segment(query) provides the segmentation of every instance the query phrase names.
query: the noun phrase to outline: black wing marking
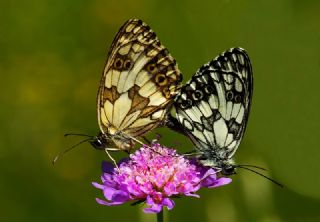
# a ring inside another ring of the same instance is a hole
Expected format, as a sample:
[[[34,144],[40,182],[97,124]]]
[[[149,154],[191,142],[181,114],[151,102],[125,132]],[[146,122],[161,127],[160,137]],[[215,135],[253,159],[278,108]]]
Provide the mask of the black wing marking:
[[[243,49],[235,48],[227,51],[219,56],[215,59],[201,67],[187,84],[183,86],[180,92],[175,99],[175,106],[177,119],[193,142],[200,151],[207,152],[221,153],[224,158],[231,158],[238,147],[245,130],[250,108],[252,93],[252,72],[249,58]]]
[[[200,75],[202,74],[202,70],[204,70],[210,67],[212,69],[225,71],[229,72],[233,72],[237,74],[243,82],[248,82],[251,86],[253,81],[252,76],[252,70],[250,60],[248,55],[244,49],[240,48],[232,48],[222,53],[199,69],[195,74],[195,76]]]

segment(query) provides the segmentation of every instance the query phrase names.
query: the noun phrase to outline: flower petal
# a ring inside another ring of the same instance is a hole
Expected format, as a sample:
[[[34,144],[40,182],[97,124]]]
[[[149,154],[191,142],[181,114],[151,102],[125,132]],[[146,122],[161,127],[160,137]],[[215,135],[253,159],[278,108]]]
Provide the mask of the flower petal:
[[[155,204],[153,198],[152,197],[148,195],[146,199],[146,203],[149,205],[151,205]]]
[[[96,182],[92,182],[92,185],[97,188],[99,189],[103,189],[102,190],[106,187],[105,186],[100,184]]]
[[[114,192],[112,196],[112,202],[123,202],[121,203],[128,201],[130,198],[128,193],[124,191],[118,190]]]
[[[164,198],[162,202],[162,205],[167,207],[169,210],[173,209],[175,205],[174,201],[168,198]]]
[[[201,186],[205,187],[209,187],[215,184],[217,179],[216,172],[212,169],[208,169],[205,173],[202,178]]]
[[[107,202],[98,198],[96,198],[96,202],[97,202],[102,205],[109,205],[109,202]]]
[[[103,190],[103,192],[104,196],[107,200],[112,201],[113,197],[114,194],[117,190],[111,187],[105,187]]]
[[[197,194],[193,193],[187,193],[184,195],[197,198],[199,198],[201,197]]]
[[[96,200],[99,204],[104,205],[110,206],[123,204],[123,202],[109,202],[102,200],[98,198],[96,198]]]
[[[215,181],[212,185],[208,186],[208,188],[212,188],[222,186],[228,184],[232,182],[232,179],[230,178],[223,177],[221,178],[220,178],[216,180]]]
[[[102,168],[102,172],[108,173],[109,174],[113,174],[114,172],[114,166],[113,164],[109,162],[103,161],[101,167]]]
[[[130,159],[131,158],[122,158],[118,163],[119,166],[124,163],[128,162]]]
[[[147,208],[146,207],[143,211],[146,213],[158,213],[162,211],[162,205],[158,204],[153,204],[151,207]]]

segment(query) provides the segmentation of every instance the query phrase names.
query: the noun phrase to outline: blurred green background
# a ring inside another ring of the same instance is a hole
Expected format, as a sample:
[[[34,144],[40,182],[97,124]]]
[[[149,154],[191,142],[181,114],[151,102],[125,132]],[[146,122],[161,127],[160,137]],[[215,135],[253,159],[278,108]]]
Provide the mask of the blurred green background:
[[[240,169],[230,185],[212,190],[200,190],[201,199],[185,198],[177,200],[175,209],[168,214],[170,221],[210,221],[215,222],[252,221],[271,222],[294,221],[320,221],[320,136],[319,119],[320,98],[319,88],[320,74],[320,2],[315,0],[270,0],[261,1],[253,0],[177,1],[168,0],[156,1],[141,0],[129,1],[80,0],[76,1],[42,0],[25,1],[0,1],[0,69],[1,83],[0,170],[0,221],[155,221],[155,216],[142,214],[142,207],[132,207],[128,204],[122,206],[108,207],[98,205],[93,198],[102,196],[101,192],[91,186],[91,181],[98,181],[100,176],[100,162],[106,158],[103,152],[95,151],[87,144],[68,154],[53,168],[51,159],[60,151],[79,141],[77,137],[63,138],[65,132],[80,132],[95,135],[98,131],[96,116],[96,93],[108,49],[120,26],[129,18],[140,18],[149,24],[177,61],[186,81],[196,69],[227,48],[239,46],[247,50],[252,61],[254,72],[254,96],[249,123],[245,137],[236,156],[237,162],[263,166],[269,168],[268,175],[286,185],[283,190],[261,177]],[[166,129],[159,129],[163,136],[161,143],[183,150],[190,150],[192,146],[188,140]]]

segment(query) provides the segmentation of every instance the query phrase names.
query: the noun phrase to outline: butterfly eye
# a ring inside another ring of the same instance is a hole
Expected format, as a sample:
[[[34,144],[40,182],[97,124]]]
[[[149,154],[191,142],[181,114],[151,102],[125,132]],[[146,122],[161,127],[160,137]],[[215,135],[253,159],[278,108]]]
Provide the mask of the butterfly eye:
[[[232,91],[228,91],[226,95],[227,100],[232,100],[234,96]]]
[[[131,68],[131,63],[132,65],[131,60],[127,59],[128,60],[125,60],[124,64],[124,68],[127,70]]]
[[[123,60],[121,58],[117,58],[114,63],[114,68],[119,69],[121,69],[123,64]]]
[[[163,86],[167,84],[167,80],[165,75],[163,74],[159,74],[155,76],[157,77],[155,79],[156,83],[160,86]]]
[[[237,173],[235,171],[235,167],[231,165],[227,165],[223,167],[222,170],[222,174],[225,175],[231,175]]]
[[[90,142],[90,143],[94,148],[99,150],[100,149],[104,149],[102,141],[98,138],[96,138],[96,139]]]

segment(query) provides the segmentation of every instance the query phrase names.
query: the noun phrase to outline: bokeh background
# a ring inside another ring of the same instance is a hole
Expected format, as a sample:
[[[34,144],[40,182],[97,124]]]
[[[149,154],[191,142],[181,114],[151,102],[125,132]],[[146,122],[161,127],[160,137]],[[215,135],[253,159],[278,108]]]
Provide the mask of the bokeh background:
[[[71,146],[81,139],[77,137],[64,138],[63,134],[69,132],[79,132],[95,135],[98,131],[96,116],[96,95],[108,48],[121,25],[129,18],[140,18],[149,24],[177,61],[186,81],[196,69],[227,48],[239,46],[247,50],[252,61],[254,72],[254,94],[252,110],[245,137],[236,155],[237,162],[264,166],[270,170],[266,174],[284,184],[286,188],[282,189],[261,177],[240,169],[230,185],[218,189],[202,190],[200,199],[186,198],[178,199],[174,210],[165,215],[171,221],[210,221],[214,222],[253,221],[265,222],[300,221],[320,221],[320,136],[319,119],[320,45],[320,2],[316,0],[268,0],[263,1],[251,0],[180,1],[164,0],[159,1],[139,0],[112,1],[100,0],[33,0],[29,1],[0,1],[0,68],[1,100],[0,119],[0,221],[48,221],[155,221],[155,216],[142,214],[142,207],[132,207],[128,204],[122,206],[108,207],[98,205],[93,198],[102,196],[101,192],[90,185],[92,181],[98,181],[100,176],[100,162],[106,158],[103,152],[93,150],[88,143],[65,155],[54,168],[50,162],[58,152]],[[163,135],[161,142],[166,145],[176,147],[182,151],[191,149],[192,145],[188,140],[166,129],[155,130]],[[150,133],[149,139],[156,134]]]

